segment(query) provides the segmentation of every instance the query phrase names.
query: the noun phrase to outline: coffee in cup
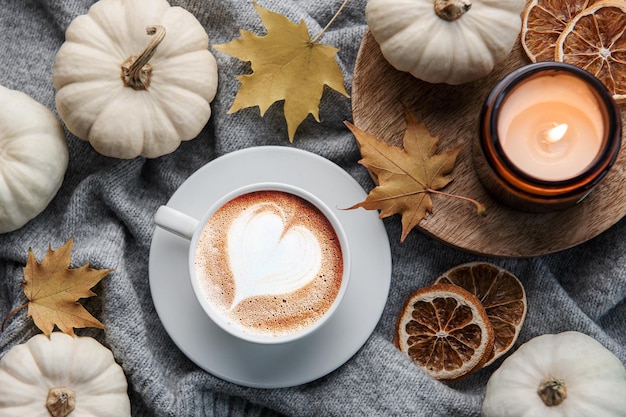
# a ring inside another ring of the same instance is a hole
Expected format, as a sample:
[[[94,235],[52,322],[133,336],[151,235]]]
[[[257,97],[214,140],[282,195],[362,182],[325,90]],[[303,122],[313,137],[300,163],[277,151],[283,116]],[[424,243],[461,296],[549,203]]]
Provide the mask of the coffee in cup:
[[[349,267],[346,238],[339,222],[333,212],[317,198],[301,189],[283,184],[267,183],[244,187],[220,199],[206,215],[204,220],[186,229],[192,231],[191,244],[189,267],[194,292],[207,314],[219,325],[231,333],[246,340],[271,343],[293,340],[310,332],[322,324],[336,308],[347,286]],[[168,226],[168,208],[161,207],[155,218],[158,225],[175,232],[181,228]]]

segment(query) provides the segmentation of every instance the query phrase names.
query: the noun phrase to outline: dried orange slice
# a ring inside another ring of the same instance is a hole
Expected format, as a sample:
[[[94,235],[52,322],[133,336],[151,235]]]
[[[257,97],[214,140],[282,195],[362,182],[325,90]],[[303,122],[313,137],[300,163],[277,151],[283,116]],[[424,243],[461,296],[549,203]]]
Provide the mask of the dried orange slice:
[[[601,1],[587,8],[575,16],[564,29],[557,41],[555,55],[555,60],[573,64],[586,70],[600,79],[613,95],[617,102],[626,100],[626,1],[614,0],[612,1]]]
[[[457,285],[467,290],[476,296],[484,307],[495,334],[494,348],[484,366],[491,364],[510,349],[517,339],[527,312],[527,305],[525,291],[520,281],[508,271],[500,267],[484,262],[473,262],[454,267],[437,278],[435,284],[450,284]]]
[[[441,380],[456,380],[481,367],[485,362],[493,349],[494,333],[485,311],[480,302],[474,295],[462,288],[454,285],[440,284],[422,288],[414,292],[407,300],[396,324],[395,345],[419,366],[434,378]]]
[[[525,9],[522,15],[521,44],[529,59],[533,62],[550,61],[554,61],[554,53],[557,40],[563,30],[572,19],[584,9],[598,1],[599,0],[532,0],[527,2]]]

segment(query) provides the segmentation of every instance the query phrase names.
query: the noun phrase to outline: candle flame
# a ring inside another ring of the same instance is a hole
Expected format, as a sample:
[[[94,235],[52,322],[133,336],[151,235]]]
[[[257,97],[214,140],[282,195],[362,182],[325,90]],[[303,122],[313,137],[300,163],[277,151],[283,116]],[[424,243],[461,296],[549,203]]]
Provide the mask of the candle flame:
[[[549,143],[555,143],[561,140],[565,135],[568,129],[568,125],[564,123],[559,124],[545,132],[544,137],[545,141]]]

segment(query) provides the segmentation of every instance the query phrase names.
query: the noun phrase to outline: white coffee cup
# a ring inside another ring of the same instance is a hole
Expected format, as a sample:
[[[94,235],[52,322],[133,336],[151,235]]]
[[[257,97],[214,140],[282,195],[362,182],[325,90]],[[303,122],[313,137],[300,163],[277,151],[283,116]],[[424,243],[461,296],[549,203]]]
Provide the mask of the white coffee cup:
[[[160,227],[190,241],[189,258],[189,273],[193,290],[200,305],[211,320],[228,333],[243,340],[264,344],[284,343],[300,339],[311,334],[327,322],[337,309],[347,289],[350,273],[350,252],[345,232],[334,211],[312,193],[292,185],[272,182],[264,182],[247,185],[228,193],[213,204],[199,220],[167,206],[160,206],[155,215],[155,223]],[[230,219],[227,227],[222,221]]]

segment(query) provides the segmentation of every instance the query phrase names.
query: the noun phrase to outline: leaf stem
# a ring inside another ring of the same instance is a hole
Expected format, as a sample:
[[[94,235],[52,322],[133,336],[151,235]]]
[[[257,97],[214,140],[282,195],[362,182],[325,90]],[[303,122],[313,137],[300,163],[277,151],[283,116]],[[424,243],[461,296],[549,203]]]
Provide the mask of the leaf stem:
[[[428,188],[422,191],[423,192],[443,195],[446,196],[456,198],[470,202],[475,205],[478,215],[485,216],[486,214],[486,207],[481,203],[471,198],[455,194],[453,194]]]
[[[4,331],[5,325],[8,320],[19,311],[24,308],[28,306],[29,302],[28,301],[14,309],[8,313],[6,317],[4,318],[0,327],[0,331]]]
[[[445,192],[426,187],[425,189],[413,191],[402,194],[397,194],[384,198],[377,199],[376,201],[381,201],[390,200],[403,197],[408,197],[412,195],[419,194],[425,194],[429,193],[438,194],[467,201],[472,203],[476,207],[478,215],[482,216],[486,216],[486,207],[481,203],[471,198],[455,194]]]
[[[332,24],[336,19],[348,2],[350,0],[344,0],[342,4],[335,14],[328,23],[316,37],[310,41],[311,45],[316,43]]]

